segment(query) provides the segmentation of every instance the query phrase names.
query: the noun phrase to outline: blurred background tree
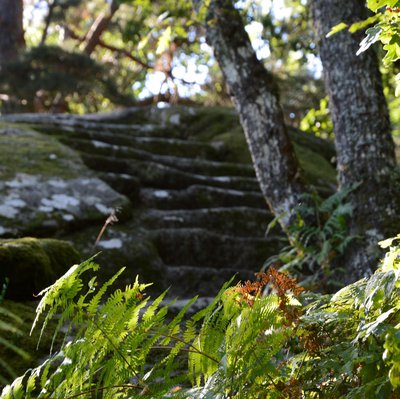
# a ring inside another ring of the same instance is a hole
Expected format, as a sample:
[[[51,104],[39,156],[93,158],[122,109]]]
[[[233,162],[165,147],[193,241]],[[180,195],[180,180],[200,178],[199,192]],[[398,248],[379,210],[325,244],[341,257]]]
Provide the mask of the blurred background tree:
[[[0,53],[0,89],[3,112],[14,111],[89,112],[112,109],[117,106],[163,102],[174,103],[200,103],[210,105],[231,105],[221,73],[205,40],[205,32],[192,8],[191,1],[173,0],[35,0],[7,1],[0,3],[8,10],[2,14],[1,30],[7,34],[1,34]],[[259,56],[279,78],[287,122],[297,127],[310,109],[319,107],[320,99],[325,96],[320,76],[321,72],[310,25],[308,2],[291,0],[266,2],[258,1],[240,1],[237,5],[246,16],[248,23],[247,27]],[[26,49],[22,27],[22,18],[24,22]]]

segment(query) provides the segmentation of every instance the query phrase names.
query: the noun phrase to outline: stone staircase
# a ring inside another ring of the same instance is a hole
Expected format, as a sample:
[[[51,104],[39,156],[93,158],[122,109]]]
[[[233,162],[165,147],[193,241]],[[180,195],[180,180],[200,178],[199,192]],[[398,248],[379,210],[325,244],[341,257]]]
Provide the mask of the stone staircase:
[[[266,237],[264,233],[272,217],[260,192],[251,163],[236,160],[228,143],[211,138],[200,128],[194,130],[193,126],[203,126],[200,118],[195,109],[172,108],[163,110],[145,109],[132,109],[115,113],[82,117],[57,115],[16,115],[8,117],[7,121],[29,123],[35,130],[57,138],[60,142],[76,151],[89,169],[116,191],[129,198],[133,211],[119,223],[109,227],[99,244],[102,254],[97,258],[109,275],[125,264],[128,268],[127,282],[138,272],[146,281],[154,281],[156,290],[170,287],[170,294],[185,297],[214,295],[223,283],[236,273],[238,279],[251,278],[267,258],[277,252],[287,242],[279,231]],[[101,226],[90,226],[61,234],[62,238],[71,239],[86,257],[93,253],[92,243]],[[227,113],[237,122],[236,116],[225,110],[221,118]],[[330,181],[320,190],[329,190]],[[188,114],[187,123],[181,122]]]

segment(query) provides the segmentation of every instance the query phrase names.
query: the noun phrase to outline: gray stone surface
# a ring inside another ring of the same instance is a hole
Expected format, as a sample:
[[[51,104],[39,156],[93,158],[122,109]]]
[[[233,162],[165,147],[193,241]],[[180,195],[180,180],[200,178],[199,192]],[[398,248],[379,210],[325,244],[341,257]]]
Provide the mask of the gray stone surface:
[[[214,295],[225,281],[234,275],[243,280],[251,277],[268,257],[276,253],[285,242],[284,235],[277,230],[274,236],[265,237],[265,231],[272,217],[259,190],[242,132],[234,111],[221,108],[196,108],[174,107],[159,109],[150,107],[142,109],[132,108],[111,113],[82,116],[30,114],[8,115],[0,119],[0,148],[6,156],[0,168],[0,236],[14,237],[29,233],[38,236],[52,235],[72,241],[84,258],[100,252],[96,259],[102,266],[102,280],[109,277],[123,266],[127,267],[120,284],[130,283],[138,273],[142,281],[155,283],[152,289],[156,294],[170,286],[169,296],[191,297],[197,294],[208,297]],[[332,145],[321,140],[300,135],[297,147],[308,176],[321,192],[328,193],[333,189],[335,172],[329,161],[332,154]],[[110,212],[118,206],[118,223],[107,226],[95,248],[94,244]]]

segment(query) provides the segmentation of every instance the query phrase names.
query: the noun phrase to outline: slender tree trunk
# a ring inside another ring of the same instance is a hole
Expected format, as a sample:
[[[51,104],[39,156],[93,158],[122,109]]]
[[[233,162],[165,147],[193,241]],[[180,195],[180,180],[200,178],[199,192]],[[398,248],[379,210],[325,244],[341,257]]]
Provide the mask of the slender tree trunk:
[[[40,45],[44,45],[46,41],[48,33],[48,31],[53,15],[54,9],[57,4],[57,0],[52,0],[48,5],[48,12],[45,21],[45,26],[43,30],[41,39],[40,44]]]
[[[305,190],[301,176],[301,171],[284,123],[283,113],[279,101],[278,89],[273,77],[257,59],[239,13],[233,6],[231,0],[211,0],[208,9],[206,18],[207,24],[207,40],[213,48],[217,60],[228,85],[233,100],[241,120],[252,157],[259,183],[264,196],[275,215],[281,215],[280,223],[285,230],[292,222],[301,196]]]
[[[325,37],[331,28],[341,22],[350,24],[366,17],[365,0],[312,0],[313,19],[323,65],[326,88],[329,96],[331,113],[334,127],[336,148],[338,156],[337,165],[340,186],[361,182],[361,186],[349,196],[355,212],[350,223],[350,234],[362,236],[362,240],[355,241],[346,257],[344,266],[349,273],[343,280],[348,282],[371,273],[377,262],[377,241],[398,232],[392,229],[397,227],[395,221],[400,213],[398,185],[392,183],[396,162],[388,110],[382,87],[381,78],[375,53],[371,49],[358,56],[356,55],[363,33],[351,34],[346,30],[330,37]]]
[[[114,15],[119,8],[119,4],[116,0],[112,0],[107,14],[101,14],[95,21],[87,34],[85,39],[85,43],[84,52],[89,55],[93,52],[95,48],[98,44],[104,31],[106,31]]]
[[[0,0],[0,65],[6,62],[13,61],[17,58],[19,51],[25,47],[23,27],[23,0]]]

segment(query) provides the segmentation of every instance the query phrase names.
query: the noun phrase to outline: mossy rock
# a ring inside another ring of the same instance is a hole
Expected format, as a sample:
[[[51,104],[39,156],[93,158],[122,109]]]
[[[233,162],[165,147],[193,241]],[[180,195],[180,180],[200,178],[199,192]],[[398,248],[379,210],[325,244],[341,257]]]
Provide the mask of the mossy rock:
[[[94,221],[103,220],[109,215],[112,209],[121,208],[123,218],[129,218],[131,205],[128,198],[116,192],[84,165],[79,155],[73,150],[62,144],[55,138],[42,134],[20,125],[3,126],[0,130],[0,152],[2,156],[2,164],[0,168],[0,236],[11,237],[30,235],[41,236],[47,236],[55,232],[66,231],[77,229]]]
[[[252,161],[251,157],[243,130],[240,126],[236,126],[230,130],[213,137],[212,142],[215,146],[219,146],[220,150],[224,155],[224,160],[228,162],[251,163]]]
[[[0,150],[2,158],[2,165],[0,169],[0,177],[2,181],[13,177],[18,173],[25,173],[33,175],[40,175],[48,177],[55,176],[62,178],[73,178],[81,175],[84,166],[78,155],[72,150],[61,144],[54,138],[39,133],[24,127],[4,126],[0,128]]]
[[[209,230],[201,228],[181,228],[177,229],[169,228],[157,229],[151,231],[151,236],[161,258],[165,264],[171,266],[186,265],[191,266],[219,268],[222,269],[229,265],[229,268],[237,269],[258,270],[261,268],[265,260],[277,253],[287,242],[284,238],[273,236],[267,238],[259,237],[241,237],[219,234]],[[179,246],[175,245],[179,241]]]
[[[179,119],[179,124],[185,127],[186,136],[197,140],[206,141],[212,140],[215,136],[235,128],[239,125],[239,119],[234,109],[225,107],[216,106],[212,107],[174,107],[169,110],[169,121],[171,121]]]
[[[294,143],[293,145],[301,167],[303,169],[306,181],[321,190],[330,193],[334,191],[337,184],[336,176],[336,172],[333,166],[321,155],[304,146]]]
[[[143,221],[143,225],[151,229],[164,228],[193,228],[198,227],[203,228],[224,234],[232,234],[233,231],[236,237],[244,236],[264,236],[269,223],[273,218],[272,214],[266,212],[265,209],[261,209],[239,206],[241,207],[225,207],[205,209],[203,208],[197,209],[169,210],[171,211],[149,209],[144,216]]]
[[[155,245],[150,241],[146,235],[134,235],[115,231],[111,237],[106,237],[100,241],[98,246],[101,252],[94,260],[99,263],[101,267],[99,277],[99,281],[104,281],[111,277],[116,271],[125,265],[126,269],[119,279],[116,283],[117,286],[123,287],[127,284],[131,284],[135,280],[136,276],[140,276],[140,281],[146,283],[152,283],[152,287],[146,291],[159,293],[165,288],[162,270],[162,263]],[[121,241],[121,248],[113,248],[108,245],[117,242]]]
[[[162,263],[157,250],[146,230],[141,227],[142,210],[138,209],[134,212],[132,219],[126,223],[117,223],[110,226],[105,230],[98,243],[94,245],[97,237],[102,226],[93,226],[83,230],[73,233],[69,237],[75,244],[84,259],[88,259],[96,253],[94,261],[101,266],[98,273],[98,281],[104,282],[111,278],[122,266],[127,268],[116,282],[116,286],[120,288],[124,288],[126,284],[130,284],[135,280],[136,276],[140,277],[141,282],[149,283],[153,283],[150,290],[158,293],[165,288],[162,272]]]
[[[141,194],[142,200],[149,208],[168,209],[192,209],[239,206],[247,206],[267,210],[267,205],[261,193],[257,192],[244,192],[236,190],[232,190],[216,187],[211,187],[204,185],[193,185],[184,190],[142,190]]]
[[[188,138],[211,143],[219,149],[224,161],[246,163],[251,163],[251,157],[243,130],[240,125],[239,118],[233,109],[221,107],[206,107],[202,108],[196,108],[191,112],[182,113],[181,120],[187,134]],[[288,131],[301,165],[304,170],[306,179],[309,183],[317,186],[324,185],[332,188],[336,186],[336,172],[332,162],[335,156],[335,149],[333,143],[289,127]]]
[[[7,298],[15,300],[32,300],[34,295],[53,283],[59,277],[72,265],[79,262],[80,258],[79,254],[69,242],[52,239],[41,239],[26,237],[17,239],[6,239],[0,240],[0,281],[9,280],[6,295]]]

